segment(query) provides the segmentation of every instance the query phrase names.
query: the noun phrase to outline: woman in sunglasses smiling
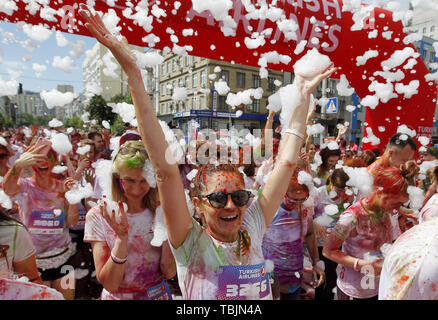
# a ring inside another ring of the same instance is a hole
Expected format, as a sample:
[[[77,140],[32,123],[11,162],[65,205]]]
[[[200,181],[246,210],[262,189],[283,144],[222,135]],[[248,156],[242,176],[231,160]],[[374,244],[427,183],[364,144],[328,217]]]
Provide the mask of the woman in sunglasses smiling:
[[[306,122],[310,101],[310,94],[322,80],[337,70],[331,66],[313,76],[306,78],[296,72],[294,82],[298,89],[295,103],[296,107],[280,148],[276,164],[260,196],[247,207],[248,195],[245,191],[244,178],[235,166],[226,164],[219,165],[207,164],[199,168],[192,192],[193,204],[203,223],[203,227],[192,218],[188,208],[177,162],[170,151],[163,132],[143,83],[141,73],[135,58],[125,39],[119,40],[109,32],[98,15],[92,14],[85,5],[81,5],[80,14],[85,21],[86,26],[93,36],[111,51],[126,73],[137,117],[139,131],[156,173],[157,185],[168,231],[169,241],[177,263],[178,279],[184,299],[272,299],[269,282],[264,265],[265,261],[262,250],[262,241],[263,235],[281,203],[296,165],[306,129]]]

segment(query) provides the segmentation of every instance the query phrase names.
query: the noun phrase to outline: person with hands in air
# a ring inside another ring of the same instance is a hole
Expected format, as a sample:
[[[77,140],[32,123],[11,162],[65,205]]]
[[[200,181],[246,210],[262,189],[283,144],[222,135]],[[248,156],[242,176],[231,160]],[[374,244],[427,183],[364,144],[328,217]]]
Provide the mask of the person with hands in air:
[[[229,164],[212,165],[207,163],[199,168],[191,194],[195,209],[201,218],[202,226],[191,217],[177,163],[170,150],[148,94],[145,89],[140,70],[125,38],[120,39],[109,33],[99,16],[92,13],[82,4],[80,12],[85,21],[85,25],[96,39],[110,50],[125,72],[133,101],[141,137],[153,166],[155,170],[161,205],[164,213],[169,241],[176,260],[179,284],[184,299],[239,299],[243,298],[264,299],[272,299],[268,276],[265,270],[265,261],[262,250],[262,239],[267,227],[270,223],[282,201],[297,163],[299,151],[303,143],[311,93],[323,79],[337,70],[331,66],[311,78],[306,78],[297,73],[294,82],[297,87],[296,106],[280,148],[276,163],[268,181],[258,198],[247,207],[251,192],[245,190],[244,180],[237,167]],[[237,279],[240,271],[247,272],[254,271],[257,276],[241,282]]]
[[[32,146],[18,158],[3,180],[4,191],[18,204],[21,222],[27,227],[36,250],[36,261],[41,277],[45,284],[52,287],[63,294],[66,299],[73,299],[75,280],[73,276],[65,271],[70,264],[74,249],[69,234],[68,227],[77,223],[78,217],[77,207],[68,203],[64,197],[65,191],[72,187],[73,180],[69,179],[64,182],[54,177],[51,172],[56,163],[57,155],[48,140],[41,140],[42,144]],[[21,178],[20,173],[27,168],[32,168],[34,172],[30,178]]]

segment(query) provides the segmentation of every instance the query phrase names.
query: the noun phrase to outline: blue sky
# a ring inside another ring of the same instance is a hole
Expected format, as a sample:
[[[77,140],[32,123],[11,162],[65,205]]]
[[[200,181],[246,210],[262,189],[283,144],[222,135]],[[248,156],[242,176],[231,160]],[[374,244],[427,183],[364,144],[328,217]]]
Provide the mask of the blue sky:
[[[22,72],[21,76],[16,81],[23,83],[23,89],[37,92],[54,89],[59,84],[68,84],[74,86],[74,92],[78,93],[82,91],[82,63],[85,58],[85,53],[81,55],[78,59],[73,57],[69,53],[71,46],[59,47],[56,41],[55,32],[52,32],[50,38],[43,42],[34,41],[37,45],[32,52],[24,47],[19,43],[30,39],[27,35],[18,28],[16,24],[4,22],[0,22],[0,27],[1,39],[0,46],[1,50],[0,58],[2,62],[0,65],[0,75],[3,80],[11,80],[7,69]],[[75,66],[70,73],[68,73],[58,68],[52,67],[54,55],[62,57],[69,56],[73,59]],[[93,38],[63,33],[64,37],[70,42],[75,43],[79,40],[85,41],[84,50],[90,50],[97,41]],[[48,68],[42,73],[40,78],[37,78],[36,73],[32,67],[32,63],[36,63],[44,65]],[[24,61],[22,55],[27,55],[31,57],[28,61]],[[9,38],[9,33],[13,33],[13,39]]]
[[[20,43],[29,39],[27,35],[22,31],[18,29],[16,24],[4,22],[0,22],[0,33],[2,41],[0,43],[0,77],[4,80],[10,80],[10,75],[7,69],[22,73],[17,81],[22,83],[24,90],[28,90],[37,92],[54,89],[59,84],[66,84],[73,85],[75,94],[83,91],[82,80],[82,63],[85,58],[85,53],[78,58],[72,57],[76,66],[70,73],[68,73],[58,68],[52,67],[53,57],[58,56],[62,57],[71,56],[69,52],[71,48],[68,46],[58,47],[54,31],[47,41],[41,42],[35,42],[37,45],[33,51],[24,48]],[[64,37],[70,42],[75,43],[79,40],[85,41],[84,47],[85,51],[91,49],[96,42],[94,38],[63,33]],[[38,78],[35,71],[32,68],[32,63],[37,63],[41,65],[46,65],[47,69]],[[400,6],[399,10],[407,10],[410,0],[399,0]],[[23,60],[22,55],[27,55],[28,61]],[[365,3],[372,3],[374,0],[364,0]],[[13,38],[8,40],[9,33],[13,34]]]

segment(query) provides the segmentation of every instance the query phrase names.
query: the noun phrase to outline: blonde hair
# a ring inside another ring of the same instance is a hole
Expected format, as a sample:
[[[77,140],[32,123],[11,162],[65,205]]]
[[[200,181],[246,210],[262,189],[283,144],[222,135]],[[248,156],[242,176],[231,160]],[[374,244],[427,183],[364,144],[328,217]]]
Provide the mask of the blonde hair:
[[[126,202],[126,199],[120,185],[120,173],[125,170],[134,169],[143,169],[145,162],[149,159],[145,151],[144,144],[140,141],[127,141],[122,145],[113,162],[112,171],[112,201],[122,201]],[[153,212],[154,212],[158,204],[158,189],[150,187],[148,193],[144,196],[143,200],[146,207]],[[120,152],[123,148],[123,154]]]

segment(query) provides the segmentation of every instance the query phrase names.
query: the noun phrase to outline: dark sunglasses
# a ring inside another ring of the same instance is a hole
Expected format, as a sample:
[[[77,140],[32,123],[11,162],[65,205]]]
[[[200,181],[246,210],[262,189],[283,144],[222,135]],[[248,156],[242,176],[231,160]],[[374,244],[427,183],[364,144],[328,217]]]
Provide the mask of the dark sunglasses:
[[[0,153],[0,159],[4,159],[8,157],[10,155],[6,153],[2,153],[1,155]]]
[[[198,198],[207,198],[211,206],[215,208],[224,208],[228,201],[228,196],[231,195],[231,198],[234,204],[239,207],[243,206],[247,204],[251,196],[251,192],[246,190],[238,190],[231,193],[217,192],[212,193],[207,195],[199,195]]]

